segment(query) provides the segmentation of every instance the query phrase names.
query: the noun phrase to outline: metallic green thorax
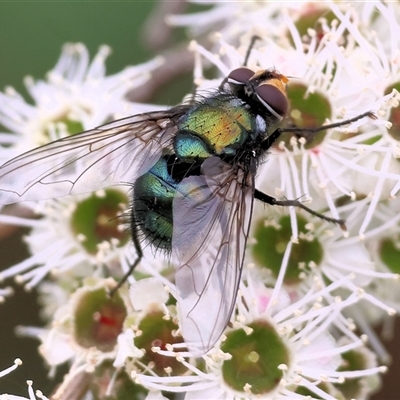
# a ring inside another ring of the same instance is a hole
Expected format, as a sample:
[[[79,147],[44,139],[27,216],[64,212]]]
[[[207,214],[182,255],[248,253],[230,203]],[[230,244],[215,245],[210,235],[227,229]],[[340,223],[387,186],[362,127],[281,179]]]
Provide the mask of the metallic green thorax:
[[[189,162],[195,159],[204,159],[213,155],[234,155],[237,149],[242,146],[248,138],[249,132],[255,132],[255,119],[242,100],[230,97],[226,99],[217,96],[206,100],[207,102],[194,107],[181,120],[179,126],[179,130],[175,138],[174,146],[175,152],[180,160]]]

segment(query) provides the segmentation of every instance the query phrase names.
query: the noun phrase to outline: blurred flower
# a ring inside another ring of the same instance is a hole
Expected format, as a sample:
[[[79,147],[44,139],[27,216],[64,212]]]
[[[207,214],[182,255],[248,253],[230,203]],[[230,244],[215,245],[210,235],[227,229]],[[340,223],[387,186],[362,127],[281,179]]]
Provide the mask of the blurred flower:
[[[1,159],[6,160],[22,152],[65,136],[74,134],[94,127],[116,118],[149,110],[148,106],[132,103],[125,100],[125,95],[134,88],[143,85],[150,77],[150,71],[155,68],[162,62],[159,58],[139,66],[128,67],[119,73],[107,76],[105,69],[105,61],[110,53],[110,48],[103,45],[91,63],[87,48],[81,43],[76,44],[66,44],[56,65],[47,75],[47,81],[40,80],[36,81],[31,77],[25,78],[25,84],[34,104],[29,104],[11,87],[7,88],[5,93],[0,93],[0,123],[10,130],[11,134],[6,133],[0,134],[0,143],[11,145],[2,151]]]

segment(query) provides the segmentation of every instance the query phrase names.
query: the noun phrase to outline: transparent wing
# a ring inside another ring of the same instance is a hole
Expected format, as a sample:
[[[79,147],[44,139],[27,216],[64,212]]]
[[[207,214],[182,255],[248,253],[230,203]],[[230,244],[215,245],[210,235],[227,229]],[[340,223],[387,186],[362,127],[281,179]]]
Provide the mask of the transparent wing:
[[[179,186],[180,194],[173,200],[174,222],[172,245],[173,255],[179,265],[175,277],[178,299],[178,308],[183,336],[190,351],[197,355],[203,354],[209,350],[220,337],[229,322],[235,304],[249,228],[253,204],[254,176],[250,174],[246,178],[243,171],[238,171],[218,158],[214,157],[205,161],[202,168],[203,175],[185,178]]]
[[[167,111],[153,112],[133,116],[112,122],[91,130],[55,141],[27,152],[10,160],[0,167],[0,204],[6,204],[23,201],[38,200],[88,192],[123,182],[131,183],[150,168],[159,158],[163,148],[169,145],[171,137],[176,131],[176,120],[185,110],[183,106]]]

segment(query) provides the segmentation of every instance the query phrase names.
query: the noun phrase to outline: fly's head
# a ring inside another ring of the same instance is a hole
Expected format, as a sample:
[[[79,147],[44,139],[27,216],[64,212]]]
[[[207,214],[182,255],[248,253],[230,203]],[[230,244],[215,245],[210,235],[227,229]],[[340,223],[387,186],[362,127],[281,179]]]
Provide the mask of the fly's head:
[[[257,110],[261,113],[267,111],[276,123],[280,122],[286,115],[288,111],[289,103],[286,92],[286,85],[288,78],[274,70],[263,70],[255,72],[246,67],[241,67],[234,70],[228,75],[227,80],[233,94],[237,96],[246,102],[252,107],[257,106]]]

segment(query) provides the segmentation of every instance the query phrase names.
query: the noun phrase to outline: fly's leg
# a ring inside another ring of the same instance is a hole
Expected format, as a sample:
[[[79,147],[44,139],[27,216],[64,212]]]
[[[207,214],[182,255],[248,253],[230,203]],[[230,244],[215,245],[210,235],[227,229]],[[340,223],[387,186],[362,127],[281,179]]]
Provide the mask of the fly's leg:
[[[284,131],[280,128],[278,128],[269,135],[261,144],[261,148],[265,151],[267,151],[276,141],[281,135]]]
[[[143,256],[143,252],[141,246],[140,241],[138,237],[138,230],[134,221],[134,216],[131,225],[131,231],[132,241],[134,245],[137,255],[137,257],[133,264],[131,265],[129,269],[123,276],[118,283],[117,286],[110,291],[110,296],[113,296],[114,294],[127,280],[141,260]]]
[[[377,119],[373,112],[368,111],[355,117],[334,123],[329,124],[318,127],[303,128],[297,127],[278,128],[267,137],[261,144],[261,148],[266,151],[268,150],[281,135],[281,134],[291,132],[296,134],[300,137],[304,137],[310,140],[314,137],[316,133],[326,130],[343,126],[361,119],[365,117],[368,117],[372,119]]]
[[[368,111],[368,112],[363,113],[352,118],[318,127],[303,128],[295,127],[289,127],[281,129],[281,133],[291,132],[296,134],[299,137],[304,137],[308,142],[312,140],[318,132],[326,130],[343,126],[351,123],[361,119],[365,117],[368,117],[372,119],[376,119],[377,118],[372,112]]]
[[[345,221],[342,219],[337,219],[326,216],[311,209],[303,204],[297,200],[288,200],[280,201],[275,198],[264,193],[256,189],[255,192],[254,197],[259,200],[267,204],[275,206],[287,206],[298,207],[319,218],[326,221],[337,224],[345,231],[346,230]]]

